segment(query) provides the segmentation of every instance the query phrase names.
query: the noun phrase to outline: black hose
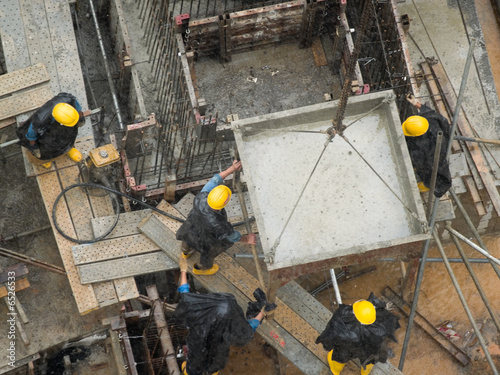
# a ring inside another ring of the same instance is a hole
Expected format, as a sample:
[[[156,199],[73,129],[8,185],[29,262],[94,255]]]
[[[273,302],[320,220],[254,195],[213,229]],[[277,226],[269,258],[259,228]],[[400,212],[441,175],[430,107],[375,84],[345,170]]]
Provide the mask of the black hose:
[[[107,191],[134,201],[139,204],[163,215],[180,222],[184,222],[185,220],[170,214],[133,197],[108,187],[92,183],[78,183],[65,188],[56,198],[53,207],[52,213],[53,225],[62,236],[66,239],[79,244],[85,244],[98,242],[111,233],[118,223],[120,210],[118,200],[116,196],[114,197],[113,202],[116,203],[116,220],[108,231],[104,234],[92,240],[80,240],[72,238],[63,232],[57,224],[56,215],[56,209],[60,199],[64,196],[66,192],[76,187],[89,187],[106,190]]]

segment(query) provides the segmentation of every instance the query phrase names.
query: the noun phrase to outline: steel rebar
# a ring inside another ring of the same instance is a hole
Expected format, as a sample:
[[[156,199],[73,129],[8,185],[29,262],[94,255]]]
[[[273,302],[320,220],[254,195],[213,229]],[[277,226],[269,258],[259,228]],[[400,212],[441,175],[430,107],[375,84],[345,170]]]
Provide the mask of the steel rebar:
[[[332,267],[330,270],[330,275],[331,279],[335,294],[336,300],[338,305],[342,304],[342,301],[338,284],[334,269]]]
[[[449,262],[447,261],[447,257],[445,253],[438,235],[434,232],[433,236],[443,260],[457,294],[471,324],[477,337],[481,347],[491,368],[493,371],[494,375],[498,375],[498,372],[489,352],[485,341],[476,323],[463,294]]]
[[[428,193],[427,212],[427,217],[430,217],[430,213],[432,206],[434,198],[435,199],[434,195],[435,187],[437,179],[437,172],[439,167],[441,150],[442,143],[443,133],[442,131],[438,131],[434,155],[433,160],[433,166],[430,185],[431,185]]]

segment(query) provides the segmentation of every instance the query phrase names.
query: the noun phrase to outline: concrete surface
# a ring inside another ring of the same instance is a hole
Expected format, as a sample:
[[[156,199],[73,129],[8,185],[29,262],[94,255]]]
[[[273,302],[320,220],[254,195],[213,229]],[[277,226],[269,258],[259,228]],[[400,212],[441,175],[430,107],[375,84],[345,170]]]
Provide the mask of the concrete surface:
[[[382,101],[391,97],[389,92],[352,97],[348,103],[344,125],[354,123],[345,130],[344,135],[356,149],[352,148],[344,139],[337,135],[325,149],[326,134],[293,132],[298,130],[311,131],[327,130],[331,123],[331,117],[335,114],[337,101],[232,122],[236,140],[241,155],[248,187],[258,226],[264,253],[275,260],[267,266],[270,270],[383,248],[398,244],[408,243],[427,238],[424,228],[425,217],[403,134],[399,125],[399,118],[395,103],[383,104],[371,113]],[[364,160],[357,154],[356,150],[363,156]],[[367,163],[377,172],[377,176]]]

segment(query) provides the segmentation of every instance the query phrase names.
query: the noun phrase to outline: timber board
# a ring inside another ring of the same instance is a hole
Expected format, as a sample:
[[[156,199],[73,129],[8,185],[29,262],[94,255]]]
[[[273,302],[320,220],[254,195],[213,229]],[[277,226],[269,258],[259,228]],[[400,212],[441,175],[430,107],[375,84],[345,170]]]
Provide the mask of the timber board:
[[[35,109],[39,107],[52,98],[53,94],[48,84],[44,84],[41,86],[36,88],[13,94],[13,95],[0,99],[0,120],[15,116]]]
[[[150,273],[169,270],[178,269],[178,265],[173,261],[162,251],[158,251],[151,253],[137,255],[133,257],[129,257],[100,262],[81,265],[77,267],[82,284],[87,284],[117,279]]]
[[[109,239],[90,244],[85,244],[73,246],[73,255],[76,266],[80,265],[102,261],[113,259],[133,256],[139,254],[158,251],[159,250],[158,246],[145,236],[142,234],[131,235],[131,236]]]
[[[46,69],[42,62],[29,67],[6,74],[0,75],[0,97],[26,88],[32,86],[48,81],[49,77]]]
[[[29,288],[30,286],[29,280],[26,278],[22,278],[15,281],[15,289],[16,293],[22,290]],[[0,286],[0,298],[6,297],[9,293],[6,287],[7,286]]]

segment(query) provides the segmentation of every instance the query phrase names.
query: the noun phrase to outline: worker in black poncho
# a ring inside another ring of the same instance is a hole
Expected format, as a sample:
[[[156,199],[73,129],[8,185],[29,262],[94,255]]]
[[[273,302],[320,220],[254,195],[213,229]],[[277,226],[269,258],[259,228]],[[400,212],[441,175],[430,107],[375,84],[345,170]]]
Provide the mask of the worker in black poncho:
[[[226,186],[222,184],[224,179],[235,171],[241,170],[241,162],[235,160],[231,167],[217,174],[204,186],[199,194],[195,197],[192,210],[185,221],[177,232],[176,238],[182,241],[182,254],[186,259],[195,251],[200,252],[200,264],[196,263],[192,273],[199,275],[213,275],[219,270],[218,265],[213,263],[215,257],[232,246],[236,242],[244,242],[255,245],[255,237],[253,233],[243,236],[231,226],[227,219],[227,214],[224,208],[228,203],[231,197],[231,190]]]
[[[82,160],[81,152],[74,148],[74,143],[78,134],[78,128],[77,123],[80,127],[84,122],[84,118],[80,104],[72,94],[66,93],[59,93],[34,112],[33,115],[16,130],[17,135],[20,140],[20,144],[26,148],[38,159],[47,162],[42,165],[46,168],[50,168],[51,164],[50,160],[66,153],[73,161],[78,162]]]
[[[446,154],[450,137],[450,126],[446,118],[436,112],[427,106],[420,103],[413,95],[409,94],[406,99],[419,111],[418,115],[408,117],[402,124],[403,132],[406,137],[406,141],[412,163],[416,173],[422,181],[419,185],[420,192],[427,191],[430,187],[436,145],[438,132],[442,131],[443,135],[435,189],[434,194],[438,198],[444,195],[449,189],[452,183],[449,165],[446,159]]]
[[[265,294],[258,288],[254,293],[254,297],[258,300],[248,303],[246,317],[233,295],[225,293],[217,293],[201,294],[191,293],[187,279],[187,263],[185,258],[181,257],[179,261],[179,266],[181,270],[181,285],[178,289],[181,294],[181,299],[174,313],[174,321],[189,330],[187,338],[187,361],[183,362],[182,367],[183,375],[191,375],[216,374],[226,366],[231,345],[244,346],[250,342],[255,331],[264,317],[264,311],[272,311],[277,306],[267,302]]]
[[[352,359],[358,358],[362,364],[361,375],[368,375],[376,362],[386,362],[388,355],[387,338],[396,341],[394,332],[400,327],[397,316],[385,309],[385,303],[379,300],[371,293],[368,300],[361,300],[351,305],[341,304],[328,323],[326,328],[316,340],[317,344],[321,343],[325,350],[329,351],[327,359],[331,370],[334,375],[339,375],[346,363]]]

